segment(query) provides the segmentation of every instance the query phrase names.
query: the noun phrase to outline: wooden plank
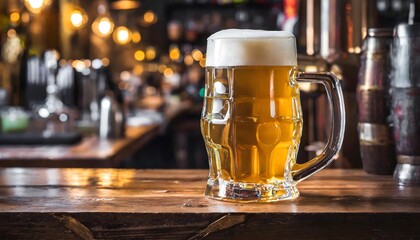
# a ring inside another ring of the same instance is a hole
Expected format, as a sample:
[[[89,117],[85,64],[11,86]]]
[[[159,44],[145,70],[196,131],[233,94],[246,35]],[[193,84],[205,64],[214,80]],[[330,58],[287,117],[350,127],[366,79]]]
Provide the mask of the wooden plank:
[[[205,215],[192,213],[184,214],[171,213],[167,214],[155,213],[140,214],[120,213],[96,213],[45,213],[41,214],[29,213],[0,214],[0,228],[2,239],[204,239],[322,239],[418,239],[419,234],[418,225],[419,214],[402,214],[386,215],[378,214],[374,215],[362,213],[356,214],[294,214],[288,213],[276,214],[270,213],[262,214],[244,213],[230,214],[210,213]]]
[[[9,239],[21,238],[64,239],[197,239],[205,238],[216,239],[252,239],[256,238],[321,239],[416,239],[420,234],[420,186],[401,187],[396,184],[390,176],[377,176],[369,175],[359,170],[342,170],[326,169],[298,185],[301,195],[297,200],[263,204],[228,203],[205,198],[203,193],[206,180],[207,170],[159,170],[105,169],[56,169],[6,168],[0,170],[0,234]]]

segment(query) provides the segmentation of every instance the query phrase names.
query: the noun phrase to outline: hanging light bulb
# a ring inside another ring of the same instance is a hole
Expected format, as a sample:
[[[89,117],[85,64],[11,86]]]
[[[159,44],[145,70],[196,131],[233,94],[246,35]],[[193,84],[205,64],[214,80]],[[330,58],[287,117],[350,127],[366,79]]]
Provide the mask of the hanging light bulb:
[[[92,31],[97,35],[101,37],[106,37],[110,35],[113,32],[114,28],[114,23],[107,10],[107,5],[104,3],[100,3],[98,6],[97,10],[99,14],[99,15],[94,21],[92,24]]]
[[[144,14],[143,19],[146,24],[152,24],[156,22],[157,20],[156,14],[152,11],[148,11]]]
[[[92,31],[96,34],[102,37],[104,37],[108,36],[112,33],[114,28],[114,24],[112,20],[108,17],[107,16],[104,16],[96,18],[92,25]]]
[[[130,42],[131,41],[132,33],[127,27],[123,26],[118,26],[120,27],[117,27],[113,34],[113,38],[116,43],[120,45],[124,45]]]
[[[88,19],[87,15],[84,10],[80,8],[77,8],[73,10],[72,11],[70,14],[70,20],[71,26],[75,29],[79,29],[81,28],[87,23]]]
[[[41,12],[42,8],[46,5],[44,1],[45,0],[25,0],[24,2],[27,9],[32,13],[37,14]]]
[[[83,22],[83,17],[80,11],[76,10],[73,10],[71,14],[70,19],[71,22],[73,27],[78,28],[80,28],[82,26]]]
[[[17,11],[13,11],[12,13],[11,11],[9,18],[10,18],[10,22],[15,26],[18,25],[21,19],[20,13]]]

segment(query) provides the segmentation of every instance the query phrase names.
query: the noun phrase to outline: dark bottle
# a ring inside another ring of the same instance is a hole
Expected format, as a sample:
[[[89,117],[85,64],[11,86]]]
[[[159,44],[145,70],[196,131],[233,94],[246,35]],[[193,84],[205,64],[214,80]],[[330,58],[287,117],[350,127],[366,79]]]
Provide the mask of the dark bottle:
[[[394,38],[391,50],[391,58],[392,68],[391,75],[392,113],[394,128],[394,136],[396,145],[397,159],[397,166],[395,170],[394,177],[400,184],[420,184],[420,87],[420,24],[399,24],[394,31]]]
[[[393,35],[392,29],[385,29],[373,28],[368,30],[368,34],[363,43],[359,73],[359,79],[357,89],[358,106],[359,114],[358,123],[359,132],[360,148],[364,170],[369,173],[386,175],[393,173],[396,163],[394,142],[392,135],[392,131],[387,120],[390,114],[389,105],[389,56]]]

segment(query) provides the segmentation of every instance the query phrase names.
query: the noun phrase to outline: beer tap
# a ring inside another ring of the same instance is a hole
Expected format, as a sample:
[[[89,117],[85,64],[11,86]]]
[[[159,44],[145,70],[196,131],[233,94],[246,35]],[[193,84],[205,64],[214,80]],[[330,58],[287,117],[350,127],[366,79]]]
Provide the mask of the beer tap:
[[[46,87],[47,95],[45,104],[49,113],[49,114],[53,113],[63,108],[63,104],[61,100],[59,99],[58,94],[58,88],[56,84],[56,75],[58,71],[58,63],[59,53],[55,50],[49,50],[45,52],[44,57],[44,63],[47,70],[48,75],[47,76],[47,89]]]
[[[301,71],[332,71],[342,82],[347,109],[346,119],[347,125],[344,143],[339,161],[335,161],[335,165],[341,167],[360,167],[361,163],[360,156],[354,154],[358,149],[357,117],[356,89],[358,77],[359,61],[359,57],[361,50],[362,40],[366,35],[368,27],[374,25],[376,18],[376,10],[374,1],[369,1],[349,0],[345,1],[335,0],[305,0],[305,4],[300,4],[300,31],[299,40],[301,51],[304,55],[299,56],[299,66]],[[324,114],[327,109],[322,98],[314,98],[308,100],[309,104],[309,110],[306,115],[315,115],[309,118],[315,121],[309,128],[308,150],[315,152],[319,149],[318,145],[323,146],[316,141],[324,141],[328,129],[318,127],[329,125],[323,123],[330,118]]]
[[[46,137],[54,134],[58,132],[65,132],[68,124],[70,120],[70,113],[68,109],[66,109],[63,103],[59,97],[59,90],[56,83],[56,76],[58,72],[58,65],[59,53],[55,50],[47,50],[44,54],[44,66],[47,73],[47,85],[46,89],[47,95],[44,103],[36,109],[38,120],[42,120],[44,126],[43,133]]]

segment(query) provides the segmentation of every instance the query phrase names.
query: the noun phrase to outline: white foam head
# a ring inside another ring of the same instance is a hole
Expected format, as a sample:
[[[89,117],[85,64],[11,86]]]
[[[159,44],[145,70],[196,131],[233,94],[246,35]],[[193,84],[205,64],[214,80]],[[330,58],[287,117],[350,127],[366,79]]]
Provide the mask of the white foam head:
[[[211,67],[251,66],[293,66],[297,65],[296,41],[293,34],[285,31],[272,31],[256,30],[234,29],[230,29],[217,32],[210,36],[207,40],[206,66]]]

